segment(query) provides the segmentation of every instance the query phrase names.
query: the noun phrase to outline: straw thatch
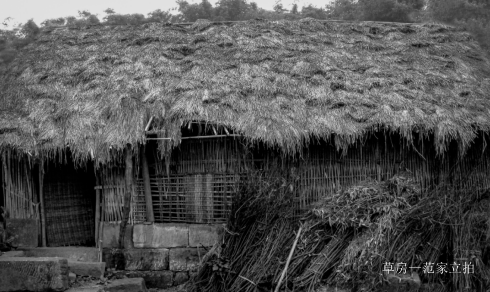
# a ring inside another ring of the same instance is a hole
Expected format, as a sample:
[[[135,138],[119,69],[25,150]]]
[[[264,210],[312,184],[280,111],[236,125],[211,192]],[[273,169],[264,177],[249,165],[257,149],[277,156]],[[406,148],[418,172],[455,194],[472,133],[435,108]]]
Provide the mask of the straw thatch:
[[[154,23],[135,26],[97,26],[77,28],[46,28],[35,41],[22,49],[0,78],[0,146],[10,146],[27,151],[64,149],[67,145],[78,156],[105,158],[110,148],[121,149],[126,145],[144,141],[144,129],[150,117],[155,116],[154,125],[179,142],[181,126],[190,121],[202,121],[222,125],[242,134],[251,141],[262,141],[290,152],[298,150],[315,138],[334,139],[337,147],[344,147],[371,131],[399,132],[410,141],[414,131],[433,136],[438,152],[444,151],[449,141],[456,139],[464,150],[479,132],[490,130],[490,62],[484,58],[479,46],[468,33],[448,26],[432,24],[358,23],[325,22],[309,19],[298,21],[254,21],[231,23],[213,23],[199,21],[192,25],[169,25]]]

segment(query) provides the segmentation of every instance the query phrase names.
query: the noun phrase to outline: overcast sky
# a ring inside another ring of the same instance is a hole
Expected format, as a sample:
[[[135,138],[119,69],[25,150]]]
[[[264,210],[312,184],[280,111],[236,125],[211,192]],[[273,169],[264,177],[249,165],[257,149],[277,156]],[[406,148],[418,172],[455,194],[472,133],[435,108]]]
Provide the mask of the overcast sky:
[[[157,9],[166,10],[176,8],[175,0],[134,0],[130,1],[124,0],[78,0],[76,1],[68,0],[0,0],[0,23],[8,17],[12,17],[16,23],[23,23],[32,18],[38,25],[45,20],[60,17],[73,16],[77,16],[79,10],[87,10],[92,13],[98,15],[100,20],[106,14],[102,11],[108,8],[113,8],[116,13],[126,14],[133,13],[138,13],[146,15],[150,12]],[[299,7],[309,4],[319,7],[325,6],[331,0],[282,0],[282,3],[286,9],[290,9],[294,2],[298,3]],[[255,0],[259,7],[266,9],[271,10],[277,0]],[[201,0],[188,0],[189,3],[199,3]],[[214,7],[217,0],[210,0]]]

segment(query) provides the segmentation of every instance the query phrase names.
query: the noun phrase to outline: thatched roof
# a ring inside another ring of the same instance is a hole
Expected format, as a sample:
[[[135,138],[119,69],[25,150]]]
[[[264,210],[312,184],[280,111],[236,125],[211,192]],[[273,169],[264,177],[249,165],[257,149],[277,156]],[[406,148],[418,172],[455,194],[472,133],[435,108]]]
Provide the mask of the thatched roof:
[[[228,127],[252,140],[259,140],[291,152],[300,149],[313,138],[335,139],[337,145],[345,146],[372,131],[397,132],[410,140],[414,131],[434,136],[439,151],[443,151],[448,141],[456,140],[463,146],[468,145],[480,131],[490,131],[490,63],[484,56],[475,40],[466,32],[447,26],[435,24],[357,23],[325,22],[307,19],[300,21],[266,21],[258,20],[228,24],[214,24],[201,20],[192,25],[169,25],[154,23],[137,26],[98,26],[44,30],[36,41],[23,48],[0,79],[0,145],[26,150],[61,149],[67,145],[78,154],[94,153],[99,157],[111,147],[118,148],[144,141],[144,129],[150,117],[154,115],[157,127],[166,128],[178,142],[181,126],[190,121],[203,121]]]

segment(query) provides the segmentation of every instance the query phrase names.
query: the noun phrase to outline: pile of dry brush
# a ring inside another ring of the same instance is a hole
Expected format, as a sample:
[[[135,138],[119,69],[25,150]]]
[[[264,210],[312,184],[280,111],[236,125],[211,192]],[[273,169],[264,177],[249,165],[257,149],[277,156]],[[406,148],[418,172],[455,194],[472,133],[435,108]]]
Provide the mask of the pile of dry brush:
[[[280,282],[281,291],[314,291],[320,283],[357,290],[375,291],[384,285],[385,275],[382,271],[385,262],[407,263],[407,267],[421,266],[425,263],[450,263],[465,261],[474,265],[474,273],[466,274],[424,274],[419,270],[419,274],[423,283],[438,283],[440,291],[461,291],[466,288],[475,291],[484,291],[490,287],[490,275],[488,238],[489,234],[490,192],[479,192],[472,190],[457,191],[447,186],[441,186],[428,192],[421,192],[409,173],[402,173],[385,182],[368,181],[326,196],[299,220],[295,213],[293,201],[294,183],[277,175],[254,174],[242,185],[221,242],[208,252],[198,273],[191,283],[191,291],[274,291]],[[292,258],[288,256],[299,230],[300,234]],[[283,281],[279,281],[287,263],[289,263]]]

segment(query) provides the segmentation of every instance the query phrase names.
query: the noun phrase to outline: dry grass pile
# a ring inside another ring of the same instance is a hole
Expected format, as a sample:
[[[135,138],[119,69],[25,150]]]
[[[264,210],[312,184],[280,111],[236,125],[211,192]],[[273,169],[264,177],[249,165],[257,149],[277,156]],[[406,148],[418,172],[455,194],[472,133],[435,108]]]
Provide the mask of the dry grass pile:
[[[324,198],[309,215],[312,220],[319,219],[333,227],[342,229],[351,228],[356,229],[356,234],[343,253],[343,257],[335,272],[323,278],[326,282],[334,285],[348,287],[363,287],[374,291],[382,285],[386,274],[382,272],[384,263],[406,263],[407,273],[416,272],[420,275],[422,282],[442,284],[449,291],[461,291],[465,289],[480,291],[490,286],[490,263],[485,263],[483,254],[488,247],[486,241],[489,228],[488,215],[490,211],[490,193],[469,189],[457,190],[451,185],[442,184],[426,194],[422,194],[408,172],[382,183],[368,182],[360,186],[356,186]],[[438,263],[447,263],[447,273],[437,273]],[[424,273],[423,266],[431,262],[435,273]],[[463,273],[464,262],[474,266],[474,272]],[[459,273],[452,273],[453,263],[459,264]],[[408,267],[420,267],[420,269],[412,269]]]
[[[287,255],[286,247],[291,245],[294,238],[294,226],[291,224],[294,212],[290,186],[285,179],[270,176],[266,178],[262,175],[254,175],[247,178],[247,183],[242,184],[238,197],[233,206],[222,245],[214,247],[212,251],[208,253],[202,267],[194,280],[194,291],[256,291],[257,287],[270,288],[274,281],[281,272],[281,262]]]
[[[402,173],[385,182],[368,181],[326,196],[301,219],[302,232],[287,271],[282,291],[313,291],[321,282],[339,287],[376,291],[385,284],[386,274],[382,271],[385,263],[406,263],[407,273],[418,272],[423,283],[440,285],[449,291],[488,289],[490,282],[487,236],[489,228],[488,215],[490,211],[490,192],[478,192],[471,190],[457,190],[445,185],[423,194],[409,173]],[[223,245],[215,247],[208,257],[194,281],[194,291],[273,291],[277,284],[294,240],[298,221],[291,219],[290,186],[286,181],[273,184],[260,183],[256,179],[255,186],[240,196],[223,239]],[[454,262],[460,264],[459,271],[463,272],[463,262],[471,263],[475,270],[469,273],[450,273]],[[435,274],[424,273],[422,268],[425,263],[433,263]],[[447,263],[447,273],[437,274],[437,263]],[[409,267],[422,267],[411,271]]]

